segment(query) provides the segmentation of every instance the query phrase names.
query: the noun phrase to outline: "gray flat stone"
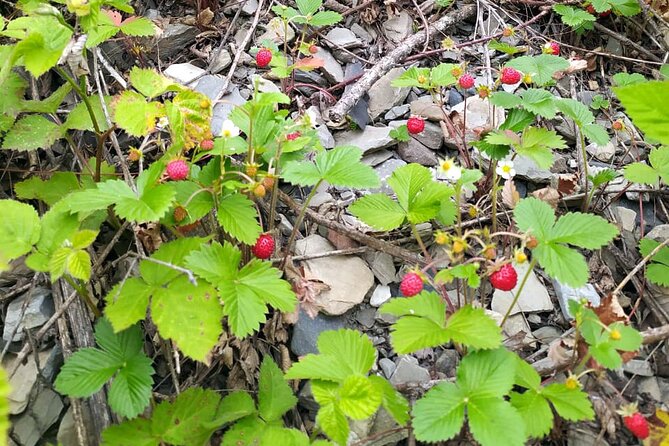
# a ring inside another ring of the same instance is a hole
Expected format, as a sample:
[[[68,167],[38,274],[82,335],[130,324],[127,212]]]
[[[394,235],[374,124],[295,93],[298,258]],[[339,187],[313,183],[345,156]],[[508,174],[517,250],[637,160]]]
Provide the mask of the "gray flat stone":
[[[379,282],[383,285],[387,285],[395,281],[397,272],[394,264],[393,257],[386,253],[375,251],[366,253],[365,257],[372,271]]]
[[[415,163],[427,166],[436,166],[438,163],[438,159],[434,151],[424,145],[416,139],[410,138],[408,142],[400,142],[398,146],[397,152],[401,159],[409,163]]]
[[[17,438],[22,446],[34,446],[40,439],[43,434],[57,421],[64,406],[59,395],[50,389],[45,388],[40,390],[39,394],[30,409],[13,422],[12,430],[15,438]]]
[[[599,306],[601,301],[599,296],[593,285],[587,284],[584,286],[576,289],[563,284],[556,280],[552,281],[563,314],[567,320],[573,320],[573,315],[569,312],[568,304],[569,300],[578,300],[585,298],[595,307]]]
[[[386,149],[379,149],[381,150],[376,150],[372,152],[366,153],[361,160],[364,164],[374,167],[393,157],[393,152]]]
[[[443,120],[444,116],[438,105],[435,104],[431,96],[422,96],[417,99],[410,102],[410,108],[411,114],[421,116],[426,119],[433,121],[438,121]]]
[[[375,320],[375,316],[376,310],[373,308],[368,307],[360,310],[355,314],[356,321],[366,328],[371,328],[374,324]]]
[[[346,145],[352,145],[361,149],[364,154],[379,149],[389,147],[397,143],[390,135],[391,127],[382,127],[366,126],[364,130],[352,130],[336,133],[334,136],[337,146]]]
[[[362,41],[350,30],[346,28],[340,27],[335,27],[330,30],[326,35],[325,44],[333,48],[339,47],[348,48],[358,47],[362,45]]]
[[[4,322],[3,337],[4,341],[21,341],[24,337],[24,329],[30,330],[41,326],[48,321],[54,313],[54,304],[51,295],[51,290],[44,288],[36,287],[30,296],[25,294],[15,299],[9,304]],[[22,307],[27,304],[25,311],[22,317]],[[12,332],[14,335],[12,339]]]
[[[164,75],[183,85],[187,85],[206,73],[205,70],[189,63],[181,63],[177,64],[173,64],[167,67],[163,72]]]
[[[388,120],[392,120],[401,118],[405,116],[409,113],[410,109],[410,104],[404,104],[402,105],[394,106],[384,115],[384,119]]]
[[[668,238],[669,238],[669,224],[663,224],[655,227],[647,233],[646,237],[656,241],[662,242]]]
[[[398,88],[391,85],[392,82],[406,71],[404,68],[398,67],[392,69],[373,84],[368,93],[369,97],[368,109],[369,117],[373,120],[393,107],[403,104],[410,91],[409,87]]]
[[[429,372],[418,364],[418,360],[412,356],[403,355],[400,358],[395,371],[390,379],[391,384],[395,386],[411,383],[420,383],[430,381],[430,376]]]
[[[644,360],[637,359],[633,359],[625,363],[624,363],[622,367],[625,372],[628,373],[640,376],[650,377],[655,375],[653,369],[648,361]]]
[[[457,368],[460,361],[460,355],[456,350],[448,349],[441,352],[435,363],[435,369],[450,378],[455,377]]]
[[[407,12],[403,10],[399,14],[392,17],[383,23],[382,27],[387,38],[392,42],[397,44],[402,42],[413,34],[413,19]]]
[[[321,47],[318,47],[318,51],[313,56],[323,61],[323,67],[320,68],[320,70],[323,74],[330,82],[335,83],[340,82],[344,80],[344,71],[341,65],[334,57],[329,51]]]
[[[314,354],[319,353],[317,347],[317,341],[318,337],[322,332],[330,330],[338,330],[347,326],[345,317],[337,317],[327,316],[319,313],[314,319],[310,318],[303,310],[300,310],[297,322],[294,326],[290,346],[291,350],[295,355],[300,356],[312,353]]]
[[[221,102],[214,106],[211,124],[211,129],[214,136],[220,136],[223,123],[228,117],[234,107],[243,105],[246,101],[240,94],[238,87],[233,87],[232,91],[221,98]]]
[[[166,26],[159,38],[157,45],[159,55],[161,59],[170,59],[174,57],[184,49],[189,47],[193,43],[195,42],[196,36],[200,33],[197,27],[187,25],[180,23],[171,23]]]
[[[387,358],[381,358],[379,361],[379,366],[386,378],[389,379],[395,371],[397,367],[395,363],[391,359]]]

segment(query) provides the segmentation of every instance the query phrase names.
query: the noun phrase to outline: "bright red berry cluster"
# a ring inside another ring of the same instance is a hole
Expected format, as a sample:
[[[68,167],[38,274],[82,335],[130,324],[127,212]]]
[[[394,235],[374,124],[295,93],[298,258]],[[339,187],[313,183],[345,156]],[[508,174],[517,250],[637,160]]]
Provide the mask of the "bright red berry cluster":
[[[212,150],[214,147],[214,141],[210,139],[203,139],[200,144],[200,148],[203,150]]]
[[[494,272],[490,275],[490,282],[494,288],[504,291],[510,291],[515,288],[518,280],[518,276],[516,271],[514,267],[510,264],[505,264],[498,270]]]
[[[407,122],[407,129],[410,134],[418,134],[424,131],[425,125],[425,121],[421,117],[415,116],[411,116]]]
[[[411,297],[416,295],[422,291],[423,287],[423,281],[419,274],[414,272],[410,272],[405,275],[402,280],[400,286],[400,291],[403,295],[407,297]]]
[[[188,177],[189,171],[189,167],[185,160],[180,159],[176,159],[169,162],[166,167],[166,172],[169,179],[175,181],[179,181],[183,180]]]
[[[300,137],[301,135],[302,134],[298,131],[294,132],[293,132],[286,135],[286,139],[290,141],[294,140]]]
[[[252,252],[257,258],[265,260],[270,258],[274,251],[275,247],[275,243],[274,239],[271,234],[261,234],[256,241],[254,246],[251,249]]]
[[[630,431],[634,436],[640,439],[646,439],[650,434],[648,421],[646,419],[641,413],[637,412],[631,415],[625,416],[624,415],[623,420],[625,425]]]
[[[464,89],[469,89],[475,86],[475,80],[473,76],[469,74],[463,74],[458,80],[460,87]]]

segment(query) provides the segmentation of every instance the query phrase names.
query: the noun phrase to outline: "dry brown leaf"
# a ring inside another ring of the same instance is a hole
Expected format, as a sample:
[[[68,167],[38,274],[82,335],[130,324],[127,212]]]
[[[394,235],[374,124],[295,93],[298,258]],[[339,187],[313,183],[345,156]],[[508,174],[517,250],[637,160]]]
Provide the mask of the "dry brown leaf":
[[[572,58],[570,58],[569,61],[570,66],[565,71],[566,74],[570,74],[586,70],[588,68],[588,64],[587,60]]]
[[[568,361],[572,358],[573,354],[572,350],[569,346],[565,339],[559,338],[551,342],[549,345],[547,356],[549,358],[556,364],[562,364]]]
[[[656,407],[656,413],[649,418],[650,436],[643,441],[643,446],[669,446],[669,413]]]
[[[573,194],[577,190],[578,184],[578,176],[573,173],[569,174],[559,174],[557,182],[557,189],[561,196],[567,196]]]
[[[541,200],[552,206],[550,207],[556,208],[560,197],[559,191],[551,187],[547,187],[537,190],[530,195]]]
[[[316,298],[321,292],[331,289],[328,285],[321,281],[309,276],[309,271],[303,266],[296,267],[290,259],[286,263],[285,274],[287,279],[292,285],[302,309],[313,319],[323,307],[318,302]]]
[[[507,180],[504,185],[502,189],[502,200],[505,205],[510,209],[514,209],[516,205],[520,200],[520,195],[516,188],[513,180]]]

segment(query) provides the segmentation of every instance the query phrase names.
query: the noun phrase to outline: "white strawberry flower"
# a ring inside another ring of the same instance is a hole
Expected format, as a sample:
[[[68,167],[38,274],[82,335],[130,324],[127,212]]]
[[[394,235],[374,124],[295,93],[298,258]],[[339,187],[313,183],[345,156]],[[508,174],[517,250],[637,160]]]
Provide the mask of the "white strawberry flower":
[[[437,169],[437,176],[448,180],[452,182],[459,180],[462,174],[462,169],[455,162],[452,158],[445,158],[447,159],[440,160]]]
[[[240,133],[240,129],[230,120],[228,119],[223,122],[222,126],[221,135],[225,138],[227,138],[239,136]]]
[[[509,160],[507,161],[500,161],[496,168],[496,173],[504,179],[508,180],[514,177],[516,173],[513,162]]]

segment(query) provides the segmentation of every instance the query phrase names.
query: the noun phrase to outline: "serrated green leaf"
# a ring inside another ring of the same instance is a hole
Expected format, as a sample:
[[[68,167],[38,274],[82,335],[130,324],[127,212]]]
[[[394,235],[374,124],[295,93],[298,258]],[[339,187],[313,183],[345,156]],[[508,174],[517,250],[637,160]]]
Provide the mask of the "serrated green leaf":
[[[626,166],[624,170],[624,177],[631,182],[655,186],[659,184],[660,177],[658,172],[650,166],[641,162],[635,162]]]
[[[550,232],[550,241],[554,243],[566,243],[588,249],[597,249],[609,243],[612,239],[618,235],[618,231],[617,227],[599,216],[577,212],[572,212],[560,217]]]
[[[550,119],[554,118],[556,114],[555,101],[554,102],[555,96],[547,90],[541,89],[528,89],[522,93],[522,106],[528,111],[537,115]]]
[[[490,349],[498,347],[501,343],[502,339],[500,329],[494,320],[485,314],[482,309],[466,305],[459,309],[449,317],[446,323],[446,331],[452,340],[476,349]]]
[[[262,230],[257,219],[257,211],[252,201],[240,193],[235,193],[225,196],[220,200],[217,212],[217,218],[220,225],[226,232],[240,241],[247,244],[254,244]]]
[[[615,87],[613,90],[634,123],[640,129],[650,138],[658,141],[663,144],[669,144],[669,113],[663,105],[669,101],[669,81],[652,81],[626,87]]]
[[[7,261],[17,258],[27,253],[31,250],[33,245],[37,243],[40,237],[41,225],[38,214],[32,206],[12,200],[0,200],[0,215],[4,215],[0,222],[0,257]]]
[[[613,348],[620,351],[635,351],[639,350],[643,342],[643,337],[636,329],[621,322],[617,322],[609,325],[609,330],[616,331],[620,334],[620,339],[615,340],[611,338],[609,341]]]
[[[155,71],[151,69],[144,69],[134,66],[129,75],[132,86],[145,96],[149,98],[157,97],[169,91],[179,91],[183,88],[165,76],[159,74]]]
[[[488,44],[488,48],[499,51],[509,55],[514,55],[520,52],[527,51],[526,47],[518,47],[493,39]]]
[[[113,357],[108,353],[98,349],[92,348],[86,348],[76,351],[63,366],[54,384],[55,389],[60,393],[75,397],[87,397],[98,391],[117,371],[121,365],[118,358]]]
[[[659,174],[665,184],[669,184],[669,146],[664,146],[650,151],[649,158],[650,163],[653,167]]]
[[[519,155],[526,156],[533,160],[540,168],[547,169],[553,165],[554,159],[552,149],[561,149],[566,148],[566,142],[554,131],[536,127],[527,127],[523,133],[522,137],[522,141],[520,145],[515,148]]]
[[[155,127],[156,120],[166,115],[163,104],[156,102],[147,102],[145,98],[141,95],[132,91],[126,90],[114,101],[114,115],[115,121],[119,127],[126,131],[130,136],[144,136],[151,132]]]
[[[461,67],[456,64],[449,64],[443,63],[438,65],[431,70],[429,79],[431,84],[436,87],[444,87],[452,85],[457,82],[457,78],[453,74],[453,70]]]
[[[514,132],[521,132],[528,126],[534,122],[536,118],[536,115],[525,109],[514,108],[509,111],[505,120],[500,126],[500,130],[510,130]]]
[[[91,268],[91,261],[88,252],[81,250],[74,250],[68,255],[66,268],[70,275],[78,279],[85,281],[90,280]]]
[[[258,411],[260,416],[266,421],[270,421],[279,420],[283,414],[295,406],[297,402],[292,390],[285,380],[282,372],[273,360],[267,355],[261,364],[259,377],[258,400]]]
[[[350,146],[341,146],[330,150],[321,152],[316,155],[314,163],[293,161],[287,164],[283,171],[283,178],[291,183],[306,186],[315,185],[318,181],[323,180],[335,186],[358,188],[373,188],[379,186],[379,179],[373,168],[360,162],[363,153],[360,149]]]
[[[312,15],[320,8],[322,4],[322,0],[296,0],[296,4],[300,13],[305,16]]]
[[[589,177],[593,184],[593,187],[596,188],[604,184],[609,182],[618,177],[619,173],[612,169],[605,169],[598,172],[593,176]]]
[[[186,266],[186,257],[193,251],[201,247],[206,241],[206,239],[195,237],[181,238],[167,243],[163,243],[158,250],[151,255],[151,258],[161,261],[168,264],[179,266]],[[142,277],[148,284],[158,287],[162,287],[183,273],[167,266],[148,260],[142,260],[139,266]]]
[[[207,357],[211,350],[217,343],[222,331],[222,308],[218,300],[216,290],[211,286],[202,281],[196,286],[189,282],[186,277],[179,277],[173,281],[165,288],[161,288],[154,293],[151,306],[151,315],[162,337],[172,339],[183,353],[196,360],[208,363]]]
[[[116,375],[109,389],[108,398],[109,405],[115,413],[127,418],[133,418],[142,413],[148,405],[150,401],[153,382],[151,376],[154,372],[151,359],[143,355],[136,355],[125,360],[123,366]]]
[[[124,330],[144,318],[146,314],[146,310],[149,304],[149,298],[154,293],[155,289],[139,278],[129,278],[123,283],[118,284],[112,288],[105,298],[106,303],[105,310],[105,314],[116,331]]]
[[[577,288],[586,284],[589,276],[587,264],[585,260],[581,254],[575,250],[559,244],[550,243],[541,244],[534,249],[533,253],[537,258],[539,263],[548,275],[567,285]]]
[[[452,383],[442,382],[431,389],[420,399],[415,403],[412,411],[413,419],[412,426],[417,439],[421,441],[430,442],[443,441],[453,438],[461,429],[464,422],[465,404],[465,396],[458,386]]]
[[[307,379],[338,382],[341,382],[349,375],[347,370],[341,367],[341,361],[337,358],[329,356],[309,354],[300,358],[299,362],[293,363],[290,369],[286,372],[285,377],[288,379]]]
[[[516,357],[516,371],[515,384],[530,390],[539,390],[541,386],[541,377],[533,367],[524,360],[517,356]]]
[[[234,425],[226,431],[221,442],[221,446],[253,446],[258,445],[266,428],[266,424],[256,416],[248,416],[240,420]]]
[[[27,112],[40,113],[56,113],[60,105],[71,90],[72,88],[68,82],[62,85],[48,97],[42,100],[29,100],[23,101],[22,106],[23,110]]]
[[[419,68],[414,66],[410,68],[403,73],[399,76],[392,80],[391,85],[393,87],[427,87],[427,82],[430,78],[430,68]],[[425,82],[419,82],[419,79],[425,79]]]
[[[542,389],[542,395],[546,397],[552,404],[560,416],[568,420],[573,421],[590,420],[594,419],[594,413],[592,405],[588,398],[588,394],[580,389],[568,389],[564,383],[552,383]]]
[[[15,192],[20,199],[38,199],[43,201],[48,205],[52,205],[73,191],[80,189],[79,181],[74,173],[70,172],[55,172],[49,179],[43,180],[36,176],[30,178],[15,185]]]
[[[511,109],[517,107],[521,105],[523,101],[520,96],[508,92],[502,91],[491,93],[489,100],[492,105],[500,107],[507,109]]]
[[[555,101],[555,105],[559,111],[572,120],[580,127],[590,124],[594,122],[594,116],[589,108],[583,104],[573,99],[566,98]]]
[[[404,222],[406,218],[406,213],[399,204],[386,195],[379,193],[364,196],[349,206],[349,212],[360,219],[368,225],[378,230],[387,231],[399,228]]]
[[[35,17],[21,17],[26,21],[13,20],[8,24],[7,29],[14,28],[25,28],[29,32],[28,36],[16,44],[16,55],[20,57],[22,64],[36,79],[56,65],[73,34],[70,28],[60,23],[56,17],[50,16],[37,16]],[[47,31],[48,35],[40,34]]]
[[[333,25],[340,22],[343,18],[342,14],[332,11],[322,11],[317,13],[313,16],[309,22],[310,25],[316,27],[320,27]]]
[[[345,415],[355,420],[363,420],[369,417],[375,413],[381,404],[382,400],[382,394],[366,376],[354,375],[349,375],[340,386],[339,393],[339,407]]]
[[[15,117],[18,113],[22,111],[22,102],[26,88],[28,84],[19,74],[11,70],[4,79],[0,79],[0,87],[4,94],[0,96],[0,116]],[[4,46],[0,46],[0,50],[8,47]]]
[[[376,351],[370,339],[365,335],[355,330],[347,329],[335,330],[321,332],[317,341],[318,350],[323,355],[339,358],[342,362],[346,364],[346,369],[353,374],[366,374],[371,370],[376,358]]]
[[[131,36],[153,36],[156,31],[155,25],[147,18],[143,17],[138,17],[130,17],[123,21],[120,26],[120,30],[125,34]]]
[[[548,403],[545,398],[534,390],[529,390],[524,393],[510,392],[510,403],[517,411],[524,421],[526,435],[533,438],[541,438],[549,433],[553,425],[553,414]]]
[[[345,415],[338,405],[332,403],[320,407],[316,417],[316,422],[327,435],[336,442],[341,445],[345,445],[349,434],[349,426]]]
[[[391,343],[395,351],[400,354],[412,353],[425,348],[436,347],[445,344],[451,339],[450,333],[441,326],[429,319],[421,317],[404,316],[392,325],[391,332]]]
[[[504,348],[499,348],[495,350],[484,350],[472,352],[463,358],[457,371],[457,384],[470,399],[489,399],[500,398],[509,392],[514,383],[516,362],[513,354]]]
[[[647,266],[646,273],[646,278],[652,282],[658,285],[665,287],[669,287],[669,266],[667,265],[656,263],[652,263]]]
[[[151,431],[151,421],[143,418],[134,418],[136,419],[124,421],[123,423],[110,426],[102,432],[102,446],[160,446],[160,439],[155,437]]]
[[[525,425],[523,419],[516,409],[509,402],[495,398],[476,399],[472,398],[467,405],[467,412],[470,430],[475,439],[483,446],[494,446],[498,445],[513,446],[522,446],[526,443],[527,436],[525,432]]]
[[[61,137],[62,131],[60,126],[40,115],[35,114],[25,116],[18,120],[6,134],[3,141],[2,149],[25,151],[35,150],[41,148],[45,149],[50,147],[55,141]]]
[[[88,108],[84,102],[80,102],[70,111],[64,124],[63,123],[63,128],[69,130],[82,130],[94,131],[95,129]],[[101,131],[106,131],[109,129],[100,98],[95,96],[90,102],[92,112]],[[107,109],[111,113],[112,98],[109,96],[105,96],[104,98]]]
[[[602,146],[608,144],[610,139],[608,133],[604,127],[598,124],[585,124],[581,129],[586,139],[597,144]]]
[[[396,391],[388,381],[381,377],[376,375],[369,376],[369,379],[373,385],[377,387],[377,391],[382,395],[382,405],[398,424],[404,426],[410,420],[409,411],[409,403],[400,393]]]
[[[145,189],[138,198],[134,193],[121,197],[116,201],[115,208],[116,213],[122,218],[139,223],[156,222],[160,220],[166,213],[172,205],[176,194],[174,189],[168,184],[159,184],[161,185]],[[99,183],[98,190],[105,191],[104,183]]]
[[[533,82],[540,86],[544,85],[551,81],[555,73],[559,71],[563,71],[569,68],[569,62],[561,57],[549,54],[543,54],[536,56],[524,56],[513,59],[507,63],[507,66],[514,68],[531,77]]]
[[[638,73],[629,73],[621,72],[613,75],[612,78],[614,85],[618,87],[625,87],[629,86],[644,83],[648,81],[642,74]]]
[[[400,317],[405,316],[412,316],[425,318],[431,320],[437,325],[444,327],[446,320],[446,305],[442,298],[437,293],[424,291],[419,294],[411,298],[395,298],[384,304],[379,308],[379,312]]]
[[[553,6],[553,10],[561,16],[562,22],[569,26],[574,27],[575,31],[582,31],[588,29],[593,29],[593,24],[596,20],[596,17],[592,15],[580,8],[576,8],[561,4],[557,4]]]
[[[528,198],[520,201],[514,210],[514,219],[519,230],[523,232],[528,232],[532,234],[539,240],[547,240],[555,221],[555,217],[554,212],[548,204],[536,198]]]

